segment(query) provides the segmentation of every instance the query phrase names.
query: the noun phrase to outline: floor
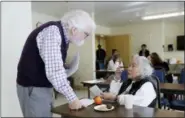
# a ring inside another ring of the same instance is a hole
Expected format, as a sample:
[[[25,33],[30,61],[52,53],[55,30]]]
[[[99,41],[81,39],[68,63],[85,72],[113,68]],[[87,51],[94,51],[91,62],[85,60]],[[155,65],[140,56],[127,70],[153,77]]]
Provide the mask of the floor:
[[[57,106],[67,103],[67,102],[66,98],[62,95],[59,94],[57,97],[57,99],[55,99],[54,104],[54,106]],[[75,90],[75,92],[79,99],[80,98],[87,98],[87,90]],[[55,114],[53,114],[53,117],[61,117],[59,115]],[[92,95],[91,97],[93,97]]]

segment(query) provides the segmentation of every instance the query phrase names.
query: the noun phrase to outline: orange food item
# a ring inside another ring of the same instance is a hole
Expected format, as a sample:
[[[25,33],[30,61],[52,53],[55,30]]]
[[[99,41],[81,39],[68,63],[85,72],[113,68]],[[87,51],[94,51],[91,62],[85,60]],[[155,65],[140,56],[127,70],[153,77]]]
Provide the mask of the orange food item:
[[[96,96],[94,99],[94,103],[98,105],[102,104],[102,98],[100,96]]]

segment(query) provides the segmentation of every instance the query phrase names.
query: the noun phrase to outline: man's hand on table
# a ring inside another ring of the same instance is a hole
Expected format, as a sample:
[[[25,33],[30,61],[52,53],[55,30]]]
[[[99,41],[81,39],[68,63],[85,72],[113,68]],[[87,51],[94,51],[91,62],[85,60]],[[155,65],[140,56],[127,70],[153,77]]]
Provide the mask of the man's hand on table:
[[[78,110],[84,108],[84,107],[80,101],[81,100],[77,99],[73,101],[74,102],[69,103],[69,108],[72,110]]]

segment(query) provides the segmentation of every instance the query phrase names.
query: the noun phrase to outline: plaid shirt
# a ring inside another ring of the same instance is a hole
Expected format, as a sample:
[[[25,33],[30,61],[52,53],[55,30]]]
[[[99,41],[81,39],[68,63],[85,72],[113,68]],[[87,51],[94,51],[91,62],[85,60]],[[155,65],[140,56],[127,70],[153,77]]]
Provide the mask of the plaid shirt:
[[[42,59],[45,64],[46,75],[48,79],[56,90],[61,93],[67,98],[68,102],[71,102],[78,98],[69,84],[64,66],[63,59],[62,61],[62,56],[60,48],[61,48],[60,46],[62,42],[61,36],[59,30],[57,26],[53,25],[50,26],[42,30],[38,35],[36,39],[40,55]],[[66,34],[65,31],[64,29],[64,34]],[[67,41],[68,43],[68,40],[66,40]],[[67,37],[65,38],[67,39]]]

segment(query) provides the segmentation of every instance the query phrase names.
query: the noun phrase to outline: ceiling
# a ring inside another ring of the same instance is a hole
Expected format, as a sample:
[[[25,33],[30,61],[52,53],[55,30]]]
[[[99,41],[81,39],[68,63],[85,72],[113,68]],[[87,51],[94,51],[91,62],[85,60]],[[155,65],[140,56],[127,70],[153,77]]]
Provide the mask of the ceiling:
[[[129,23],[143,22],[147,22],[141,20],[141,16],[150,15],[168,12],[173,12],[180,11],[184,10],[184,2],[32,2],[32,10],[38,12],[43,13],[54,16],[60,18],[65,12],[70,10],[71,9],[82,9],[90,13],[94,12],[94,15],[96,23],[103,26],[113,27],[116,26],[122,26]],[[184,21],[184,16],[180,16],[178,17],[168,18],[164,20],[175,21]]]

